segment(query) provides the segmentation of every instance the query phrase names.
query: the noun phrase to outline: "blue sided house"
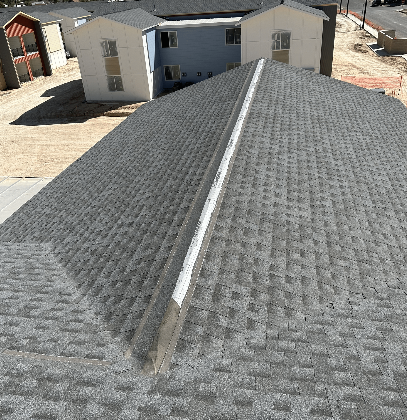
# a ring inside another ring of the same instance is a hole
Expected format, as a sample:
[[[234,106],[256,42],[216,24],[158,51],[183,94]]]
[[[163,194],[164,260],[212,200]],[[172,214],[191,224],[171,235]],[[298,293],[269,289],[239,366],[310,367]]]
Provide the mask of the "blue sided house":
[[[139,8],[97,16],[69,32],[74,39],[86,97],[87,101],[149,101],[164,91],[199,82],[235,68],[250,61],[264,57],[330,76],[331,72],[336,14],[336,4],[310,5],[304,4],[307,0],[286,0],[270,1],[259,6],[246,4],[231,10],[231,4],[220,1],[215,9],[206,4],[196,5],[188,12],[188,5],[161,8],[141,0],[135,3]]]

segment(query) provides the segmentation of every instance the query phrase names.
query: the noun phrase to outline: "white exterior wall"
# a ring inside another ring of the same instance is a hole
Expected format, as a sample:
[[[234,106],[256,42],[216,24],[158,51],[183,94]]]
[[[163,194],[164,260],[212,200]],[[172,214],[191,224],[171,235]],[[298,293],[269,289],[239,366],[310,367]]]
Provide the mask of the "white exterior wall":
[[[50,12],[48,13],[61,19],[62,19],[61,24],[62,31],[63,35],[63,37],[67,51],[70,53],[71,57],[76,57],[77,55],[76,47],[74,39],[73,34],[68,34],[67,32],[75,28],[75,22],[79,19],[73,18],[72,18],[60,15],[54,12]]]
[[[67,64],[67,61],[64,47],[59,25],[57,24],[59,23],[52,23],[54,24],[46,25],[42,25],[45,26],[55,26],[57,30],[60,41],[61,49],[57,51],[51,52],[48,49],[48,44],[47,46],[47,50],[50,60],[51,68],[54,69],[63,66]],[[45,40],[46,38],[46,34],[44,30],[43,32]]]
[[[244,64],[258,58],[272,58],[272,52],[271,48],[272,40],[272,33],[277,30],[284,30],[291,31],[291,37],[289,57],[289,64],[301,68],[314,68],[318,74],[320,70],[320,63],[323,27],[323,19],[313,15],[281,5],[241,23],[242,35],[241,45],[242,59],[242,64]]]
[[[147,101],[151,99],[149,76],[150,72],[146,41],[142,35],[142,30],[101,18],[79,27],[73,32],[86,100],[91,101]],[[115,39],[118,50],[119,61],[124,91],[116,91],[112,92],[108,90],[107,78],[101,44],[103,39]]]

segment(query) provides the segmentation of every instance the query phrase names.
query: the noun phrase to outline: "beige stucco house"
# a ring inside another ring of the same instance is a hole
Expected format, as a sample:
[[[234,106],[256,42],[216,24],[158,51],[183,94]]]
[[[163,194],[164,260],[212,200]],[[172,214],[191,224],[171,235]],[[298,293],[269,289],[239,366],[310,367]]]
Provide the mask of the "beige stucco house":
[[[237,23],[241,28],[241,62],[244,64],[260,57],[269,58],[319,73],[320,69],[321,51],[323,27],[323,20],[330,20],[323,11],[288,0],[284,0],[284,3],[276,4],[260,9],[245,16]]]

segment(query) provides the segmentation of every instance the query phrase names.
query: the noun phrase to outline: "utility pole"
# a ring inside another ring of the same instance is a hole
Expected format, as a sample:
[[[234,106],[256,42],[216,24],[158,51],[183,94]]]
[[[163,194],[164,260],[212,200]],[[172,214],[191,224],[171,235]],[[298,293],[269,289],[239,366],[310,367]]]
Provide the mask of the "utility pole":
[[[342,1],[343,0],[340,0],[340,12],[341,14]]]
[[[367,6],[367,0],[365,0],[364,12],[363,16],[362,29],[364,29],[365,18]]]
[[[348,12],[349,0],[347,0],[347,10],[346,14],[348,17]]]

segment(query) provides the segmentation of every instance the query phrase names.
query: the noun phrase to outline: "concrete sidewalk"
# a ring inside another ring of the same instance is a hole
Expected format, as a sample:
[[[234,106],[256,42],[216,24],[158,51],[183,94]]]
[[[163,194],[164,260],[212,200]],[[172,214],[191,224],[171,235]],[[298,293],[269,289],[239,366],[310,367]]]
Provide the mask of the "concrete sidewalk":
[[[367,25],[365,21],[364,27],[363,29],[377,39],[378,37],[378,31]],[[375,44],[367,44],[372,50],[374,52],[378,55],[381,56],[390,56],[392,55],[385,53],[384,55],[383,51],[385,50],[376,48],[377,49],[375,49],[371,47],[377,45]],[[346,15],[347,14],[342,14],[343,16],[348,18],[361,27],[362,27],[362,21],[356,17],[350,14]],[[395,55],[401,57],[407,60],[407,54],[403,54],[405,55]]]
[[[4,222],[9,217],[26,202],[39,192],[42,188],[50,182],[54,178],[27,178],[5,177],[0,177],[0,224]]]

